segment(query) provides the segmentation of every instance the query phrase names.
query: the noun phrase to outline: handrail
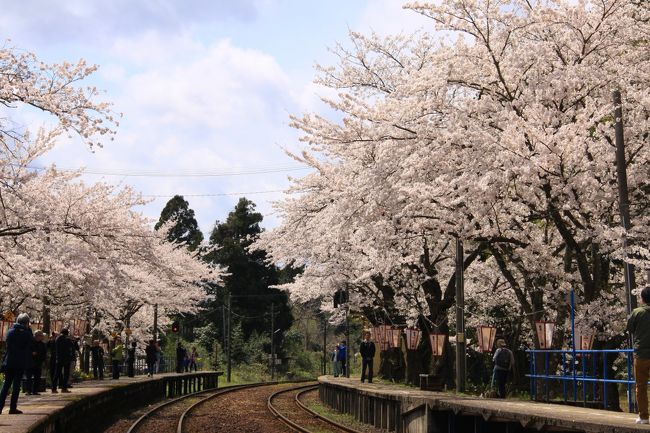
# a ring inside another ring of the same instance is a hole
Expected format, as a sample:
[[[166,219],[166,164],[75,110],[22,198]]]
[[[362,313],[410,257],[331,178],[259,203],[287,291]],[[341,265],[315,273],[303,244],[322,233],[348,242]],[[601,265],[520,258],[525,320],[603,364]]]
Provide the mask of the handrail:
[[[587,398],[590,393],[594,402],[602,398],[602,406],[606,409],[608,405],[607,384],[625,384],[627,388],[628,409],[633,412],[635,408],[634,395],[632,387],[635,383],[633,376],[633,349],[605,349],[601,350],[561,349],[530,349],[525,352],[530,355],[530,370],[526,377],[530,378],[531,399],[537,399],[538,395],[537,385],[539,381],[543,381],[545,400],[550,401],[549,381],[558,381],[562,383],[564,402],[568,401],[567,383],[573,383],[573,402],[578,404],[578,386],[582,387],[582,403],[586,406],[588,402]],[[612,360],[612,354],[623,355],[627,358],[627,379],[607,378],[608,360]],[[553,356],[557,367],[561,370],[560,374],[553,374],[549,373],[550,365],[550,356]],[[538,359],[540,355],[544,357],[544,365],[540,367],[543,371],[538,371]],[[597,360],[598,356],[602,356],[602,363]],[[588,387],[592,388],[588,393]]]

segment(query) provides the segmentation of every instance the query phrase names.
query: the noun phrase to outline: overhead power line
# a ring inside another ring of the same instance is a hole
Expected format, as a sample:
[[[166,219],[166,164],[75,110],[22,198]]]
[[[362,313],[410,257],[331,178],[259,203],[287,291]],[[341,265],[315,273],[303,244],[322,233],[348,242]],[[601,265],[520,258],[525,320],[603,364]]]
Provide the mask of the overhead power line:
[[[287,165],[278,165],[276,166],[271,166],[251,168],[242,168],[220,171],[179,170],[146,170],[124,169],[105,169],[58,167],[55,168],[60,171],[78,171],[83,174],[107,176],[134,177],[218,177],[248,175],[278,173],[311,169],[307,166]],[[32,166],[27,166],[28,169],[37,170],[46,170],[50,167]]]
[[[285,190],[265,190],[263,191],[235,192],[224,193],[204,194],[179,194],[157,195],[151,195],[143,194],[142,197],[149,198],[169,198],[173,197],[177,195],[185,197],[213,197],[230,196],[243,195],[241,196],[258,194],[275,193],[282,192]]]

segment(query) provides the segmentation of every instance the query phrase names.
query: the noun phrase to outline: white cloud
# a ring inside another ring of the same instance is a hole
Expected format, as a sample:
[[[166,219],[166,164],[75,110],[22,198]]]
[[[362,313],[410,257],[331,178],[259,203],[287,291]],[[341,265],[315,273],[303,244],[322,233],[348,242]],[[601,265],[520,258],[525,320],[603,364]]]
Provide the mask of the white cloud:
[[[239,48],[226,38],[205,45],[186,35],[161,35],[154,32],[148,32],[137,37],[116,42],[105,54],[110,61],[102,67],[102,78],[108,82],[112,90],[109,97],[115,104],[115,110],[123,113],[124,117],[115,140],[93,154],[79,151],[79,143],[64,142],[46,157],[48,161],[56,161],[59,166],[86,166],[90,168],[151,170],[177,172],[200,171],[220,171],[274,165],[296,165],[279,147],[295,142],[296,134],[287,126],[289,113],[301,112],[303,84],[292,80],[272,56],[257,50]],[[285,173],[222,177],[105,177],[110,182],[122,181],[149,195],[184,194],[213,194],[284,189],[288,184]],[[223,219],[239,197],[225,196],[214,198],[188,197],[204,230],[209,230],[217,217]],[[272,212],[269,200],[280,195],[275,193],[248,197],[259,204],[258,209],[266,215]],[[158,199],[142,209],[146,215],[157,218],[167,199]],[[88,180],[98,180],[97,176],[88,174]],[[278,223],[272,219],[266,225]]]

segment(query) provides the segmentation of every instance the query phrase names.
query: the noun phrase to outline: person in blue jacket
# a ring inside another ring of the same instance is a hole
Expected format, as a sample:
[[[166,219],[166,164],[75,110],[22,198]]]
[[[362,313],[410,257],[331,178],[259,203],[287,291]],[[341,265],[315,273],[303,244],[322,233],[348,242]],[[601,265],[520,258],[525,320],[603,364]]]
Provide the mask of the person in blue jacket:
[[[0,413],[2,413],[10,386],[12,389],[9,414],[20,414],[23,412],[17,409],[17,405],[20,388],[20,383],[25,370],[31,367],[31,359],[32,355],[31,351],[33,336],[31,329],[29,327],[30,318],[25,312],[17,316],[16,322],[7,334],[6,343],[6,353],[2,365],[2,370],[5,375],[5,381],[0,394]]]
[[[347,348],[345,342],[346,341],[342,341],[339,346],[339,350],[337,355],[337,359],[340,363],[341,369],[341,375],[346,378],[347,367],[348,369],[347,362]]]

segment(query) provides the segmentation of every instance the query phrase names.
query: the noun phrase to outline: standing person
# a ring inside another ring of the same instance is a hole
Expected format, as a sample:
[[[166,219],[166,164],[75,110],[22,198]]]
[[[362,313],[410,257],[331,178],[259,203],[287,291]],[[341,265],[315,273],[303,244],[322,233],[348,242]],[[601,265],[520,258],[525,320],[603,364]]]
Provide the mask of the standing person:
[[[30,318],[25,312],[17,316],[16,322],[7,334],[6,341],[6,352],[2,364],[2,369],[5,375],[5,380],[2,388],[0,391],[0,413],[2,413],[10,387],[12,390],[9,414],[20,414],[23,412],[17,409],[17,405],[20,389],[20,382],[24,372],[31,365],[31,348],[33,337],[29,324]]]
[[[135,367],[134,369],[136,358],[136,343],[135,341],[131,343],[131,347],[127,350],[127,376],[130,377],[134,377],[135,373]]]
[[[634,376],[636,384],[636,398],[639,415],[635,422],[638,424],[649,424],[648,415],[648,407],[647,384],[650,374],[650,286],[647,286],[642,289],[640,294],[641,306],[633,310],[627,322],[627,331],[632,334],[634,347]]]
[[[337,344],[332,351],[330,357],[331,355],[332,366],[332,370],[334,377],[338,377],[340,374],[340,364],[338,360],[338,357],[339,345]]]
[[[46,346],[49,353],[49,371],[50,383],[54,383],[54,376],[56,369],[56,348],[55,343],[59,333],[52,332]]]
[[[69,393],[68,385],[70,374],[70,369],[74,347],[72,340],[68,337],[69,331],[67,328],[63,328],[60,334],[56,339],[55,343],[56,363],[52,384],[52,393],[58,393],[57,388],[60,384],[63,393]]]
[[[67,387],[70,388],[72,387],[73,373],[76,369],[77,360],[80,356],[80,348],[79,341],[77,337],[69,337],[71,344],[70,351],[71,349],[70,373],[68,377]]]
[[[186,372],[187,373],[189,371],[190,359],[188,352],[188,350],[184,348],[184,353],[183,362],[184,372]]]
[[[104,351],[103,347],[99,344],[99,340],[94,340],[92,344],[91,351],[91,361],[93,372],[93,376],[95,380],[104,380]]]
[[[181,373],[183,372],[184,362],[186,352],[180,342],[177,343],[176,354],[176,373]]]
[[[120,373],[121,364],[123,363],[124,359],[124,348],[121,342],[121,337],[116,337],[115,341],[115,345],[111,352],[112,370],[112,379],[119,379]]]
[[[155,373],[159,373],[163,355],[162,347],[162,343],[159,339],[156,343],[156,358]]]
[[[32,363],[32,367],[27,373],[27,395],[39,395],[42,372],[42,367],[47,355],[47,347],[43,340],[45,335],[42,331],[38,330],[35,334],[31,349]]]
[[[145,350],[146,357],[147,371],[147,377],[153,377],[154,371],[154,367],[157,362],[158,348],[154,340],[152,338],[147,346]]]
[[[195,372],[198,370],[197,365],[197,361],[199,356],[196,347],[192,347],[192,350],[190,355],[189,366],[189,371],[191,372],[193,367]]]
[[[515,362],[513,353],[506,347],[506,343],[504,339],[498,339],[496,342],[497,349],[493,357],[494,367],[493,371],[495,380],[497,384],[497,394],[498,398],[506,399],[506,385],[509,372],[514,369]]]
[[[368,370],[368,383],[372,383],[373,373],[373,365],[376,348],[374,342],[370,341],[371,335],[367,330],[364,334],[364,339],[360,345],[360,352],[362,359],[362,369],[361,382],[363,383],[366,377],[366,370]]]
[[[344,340],[339,345],[339,351],[338,349],[337,359],[340,364],[340,374],[344,377],[346,377],[347,367],[348,369],[347,362],[347,348]]]

